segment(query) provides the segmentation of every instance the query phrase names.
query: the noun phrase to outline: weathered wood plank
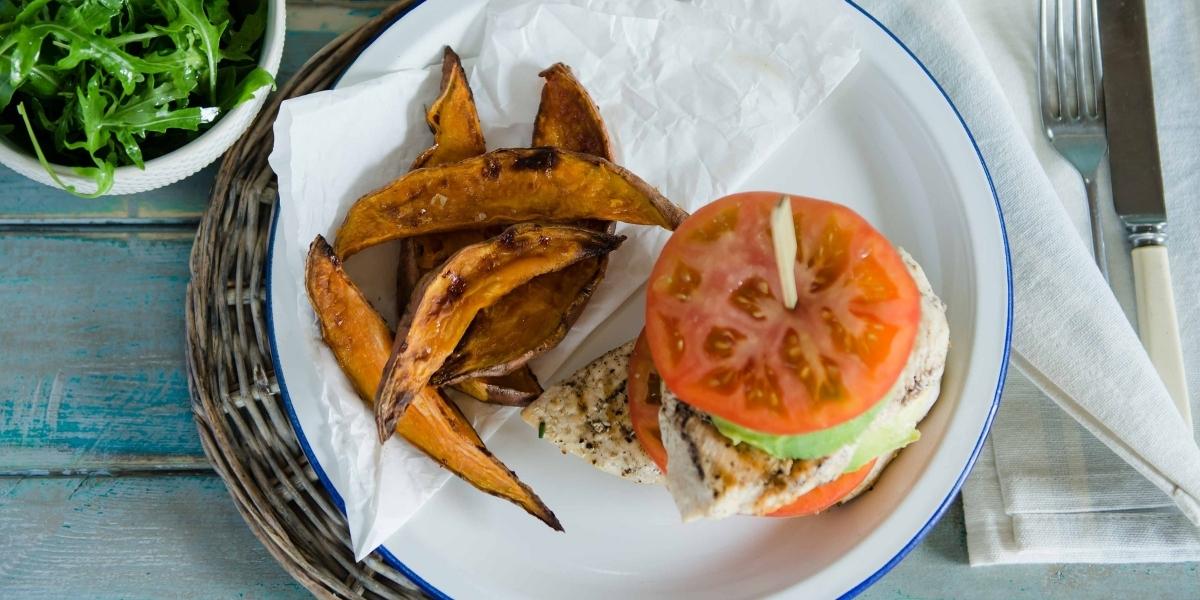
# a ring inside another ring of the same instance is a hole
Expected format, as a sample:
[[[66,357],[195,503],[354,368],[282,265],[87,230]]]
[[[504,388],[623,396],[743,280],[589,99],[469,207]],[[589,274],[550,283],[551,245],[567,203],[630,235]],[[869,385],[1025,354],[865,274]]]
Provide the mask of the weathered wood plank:
[[[1200,597],[1200,566],[1196,563],[1111,565],[1074,564],[1070,565],[1047,564],[973,568],[969,567],[962,507],[959,498],[923,542],[891,572],[861,595],[863,599],[891,600],[925,598],[966,598],[982,600],[1048,600],[1084,598],[1192,598]]]
[[[101,233],[50,235],[29,232],[0,234],[0,305],[4,307],[0,333],[0,473],[157,468],[206,468],[190,411],[184,364],[183,304],[188,276],[187,261],[192,239],[190,232]]]
[[[176,475],[152,477],[44,478],[0,478],[0,537],[6,546],[0,554],[0,597],[25,599],[96,598],[156,599],[263,598],[303,598],[309,595],[286,574],[248,530],[219,478],[209,475]]]
[[[305,593],[276,564],[246,528],[221,483],[215,476],[178,475],[153,477],[87,478],[0,478],[0,529],[9,545],[0,556],[0,588],[8,598],[144,598],[305,597]],[[961,506],[957,501],[943,520],[909,557],[860,597],[869,599],[956,598],[1047,600],[1081,598],[1194,598],[1200,578],[1196,563],[1132,565],[1040,565],[976,568],[967,565]]]
[[[200,172],[173,185],[139,194],[88,199],[81,199],[26,178],[0,165],[0,214],[0,228],[35,226],[46,224],[173,222],[196,223],[207,205],[208,197],[217,167],[212,165]],[[325,30],[308,31],[294,30],[288,32],[279,80],[286,81],[315,51],[334,38],[340,30],[327,25]],[[316,10],[306,7],[299,18],[314,28],[321,28],[323,21],[304,16],[304,11]],[[350,16],[347,22],[333,22],[334,26],[343,28],[365,19]]]

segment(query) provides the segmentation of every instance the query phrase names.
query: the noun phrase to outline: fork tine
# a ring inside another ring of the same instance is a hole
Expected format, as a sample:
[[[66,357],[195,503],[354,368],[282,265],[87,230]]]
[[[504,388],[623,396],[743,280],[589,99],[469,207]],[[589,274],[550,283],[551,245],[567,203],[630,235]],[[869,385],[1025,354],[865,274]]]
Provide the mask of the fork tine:
[[[1066,45],[1063,8],[1063,0],[1055,0],[1055,27],[1056,41],[1055,45],[1059,107],[1059,112],[1063,119],[1072,119],[1076,116],[1068,103],[1068,87],[1066,78],[1068,77],[1066,62]]]
[[[1087,92],[1087,78],[1091,70],[1084,67],[1088,57],[1089,48],[1086,44],[1086,30],[1084,12],[1084,0],[1074,0],[1074,11],[1073,28],[1075,47],[1075,80],[1077,115],[1080,119],[1089,117],[1092,113]]]
[[[1090,17],[1090,38],[1092,49],[1092,79],[1095,102],[1095,110],[1094,117],[1102,119],[1104,115],[1104,107],[1102,73],[1103,73],[1100,43],[1100,36],[1098,30],[1098,20],[1096,0],[1092,0],[1090,6],[1091,10]]]
[[[1047,126],[1058,118],[1055,112],[1051,99],[1057,92],[1050,89],[1053,79],[1048,71],[1046,64],[1046,56],[1049,52],[1047,32],[1049,28],[1048,19],[1048,4],[1051,0],[1039,0],[1039,21],[1037,55],[1038,85],[1043,123]]]

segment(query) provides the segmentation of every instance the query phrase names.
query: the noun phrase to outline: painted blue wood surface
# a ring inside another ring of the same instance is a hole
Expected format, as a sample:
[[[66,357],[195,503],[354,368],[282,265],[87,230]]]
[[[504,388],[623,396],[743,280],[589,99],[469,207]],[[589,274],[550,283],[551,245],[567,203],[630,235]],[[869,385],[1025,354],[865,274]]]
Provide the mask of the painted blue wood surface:
[[[0,334],[0,474],[150,468],[202,468],[206,466],[190,412],[184,362],[183,302],[188,278],[187,261],[192,239],[191,231],[127,233],[119,232],[56,234],[14,231],[0,234],[0,302],[4,309]]]
[[[40,478],[0,478],[0,582],[0,597],[8,599],[130,599],[305,598],[308,594],[273,560],[245,526],[221,480],[211,475],[173,475],[152,477]]]

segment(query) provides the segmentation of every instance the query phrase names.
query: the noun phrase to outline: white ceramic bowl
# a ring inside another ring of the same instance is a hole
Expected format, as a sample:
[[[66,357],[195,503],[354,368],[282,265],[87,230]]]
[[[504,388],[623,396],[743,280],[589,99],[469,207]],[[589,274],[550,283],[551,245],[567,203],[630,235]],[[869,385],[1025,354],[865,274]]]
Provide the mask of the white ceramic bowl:
[[[174,183],[197,172],[214,161],[230,147],[246,130],[263,105],[269,93],[269,88],[260,88],[251,100],[243,103],[218,119],[214,125],[191,142],[162,156],[146,161],[144,170],[134,166],[117,167],[113,185],[106,195],[131,194],[151,190]],[[285,0],[269,0],[267,25],[258,66],[266,70],[273,76],[277,74],[282,55],[285,35]],[[55,188],[59,187],[34,156],[17,147],[6,139],[0,137],[0,163],[29,178]],[[90,194],[96,190],[96,183],[90,179],[76,175],[70,166],[52,165],[60,180],[82,194]]]

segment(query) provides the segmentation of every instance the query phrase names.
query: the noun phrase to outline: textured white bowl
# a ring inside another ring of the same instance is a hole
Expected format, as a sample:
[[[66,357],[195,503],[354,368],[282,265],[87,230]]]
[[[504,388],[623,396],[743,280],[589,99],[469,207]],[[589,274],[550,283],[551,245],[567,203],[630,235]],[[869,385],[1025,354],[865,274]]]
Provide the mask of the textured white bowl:
[[[259,88],[251,100],[243,103],[218,119],[214,125],[194,140],[178,149],[156,158],[146,161],[144,170],[133,166],[118,167],[115,171],[113,186],[105,195],[118,195],[142,192],[169,185],[197,172],[214,161],[230,147],[246,130],[263,105],[269,93],[269,88]],[[267,23],[259,65],[273,76],[277,74],[284,46],[286,13],[284,0],[269,0]],[[34,156],[17,147],[6,139],[0,137],[0,163],[29,178],[55,188],[59,187]],[[96,182],[75,174],[71,166],[52,165],[61,181],[83,194],[90,194],[96,190]]]

